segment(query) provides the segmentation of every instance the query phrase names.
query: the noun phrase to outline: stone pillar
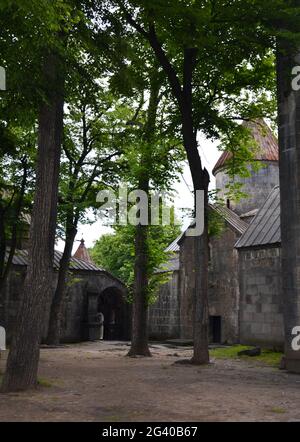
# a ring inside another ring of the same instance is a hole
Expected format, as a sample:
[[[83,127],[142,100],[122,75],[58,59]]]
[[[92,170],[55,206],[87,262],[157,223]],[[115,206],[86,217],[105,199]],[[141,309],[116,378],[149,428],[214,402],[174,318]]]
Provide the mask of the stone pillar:
[[[300,352],[295,345],[295,334],[295,327],[300,326],[300,74],[300,53],[297,56],[287,43],[280,43],[277,58],[278,87],[279,133],[280,163],[281,211],[282,259],[282,303],[284,310],[286,368],[290,371],[300,373]]]

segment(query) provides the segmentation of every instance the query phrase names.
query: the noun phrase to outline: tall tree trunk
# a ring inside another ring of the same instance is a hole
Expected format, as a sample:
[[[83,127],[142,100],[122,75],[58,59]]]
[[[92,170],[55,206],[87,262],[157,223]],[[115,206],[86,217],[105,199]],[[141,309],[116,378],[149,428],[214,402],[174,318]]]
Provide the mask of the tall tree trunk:
[[[300,50],[297,55],[287,44],[279,43],[277,57],[278,89],[278,97],[280,166],[281,219],[282,259],[282,301],[284,316],[286,369],[300,373],[300,351],[295,351],[292,346],[293,334],[294,327],[300,326],[300,123],[300,90],[293,90],[291,73],[293,68],[300,65]]]
[[[144,225],[138,225],[136,228],[135,245],[135,271],[133,312],[132,323],[132,337],[131,348],[128,354],[130,356],[142,355],[143,356],[151,356],[148,343],[148,308],[149,300],[148,285],[149,281],[148,268],[148,261],[149,257],[148,242],[149,227]],[[157,113],[159,102],[159,93],[161,84],[157,68],[155,65],[150,77],[150,95],[147,119],[144,129],[141,162],[141,175],[139,181],[139,189],[145,192],[149,198],[149,187],[150,179],[148,169],[151,167],[152,157],[151,153],[153,148],[152,143],[155,137]]]
[[[139,225],[136,227],[135,248],[135,254],[136,258],[135,263],[134,298],[133,305],[132,330],[132,338],[131,347],[128,356],[151,356],[148,344],[148,267],[148,261],[147,238],[148,226]]]
[[[208,196],[209,176],[206,170],[202,168],[201,161],[198,150],[197,136],[193,128],[191,102],[187,102],[187,105],[182,108],[183,120],[183,133],[184,143],[192,176],[195,199],[195,214],[200,210],[204,210],[204,231],[202,235],[194,237],[195,245],[195,250],[193,266],[193,274],[195,278],[195,293],[193,294],[194,304],[193,339],[193,356],[191,362],[196,365],[200,365],[209,363],[208,339],[208,321],[209,317],[208,308],[208,250],[209,246],[208,239]],[[196,204],[197,200],[196,195],[197,191],[204,191],[204,208],[197,208]]]
[[[120,7],[125,14],[127,20],[144,38],[148,40],[156,56],[157,60],[167,76],[173,95],[177,102],[181,115],[184,144],[192,176],[194,191],[201,190],[205,191],[205,215],[206,219],[204,233],[201,238],[196,239],[197,244],[196,251],[194,258],[194,268],[196,275],[195,303],[194,308],[195,319],[194,334],[194,355],[192,361],[195,364],[209,363],[208,340],[208,236],[207,213],[207,206],[209,178],[207,171],[202,166],[197,144],[197,132],[194,127],[193,114],[193,75],[197,62],[198,50],[195,48],[184,48],[184,62],[182,80],[176,71],[174,67],[157,36],[156,32],[155,23],[150,19],[147,31],[139,25],[125,7]]]
[[[53,260],[57,212],[57,204],[63,118],[63,80],[60,59],[56,54],[51,53],[46,56],[44,68],[45,83],[48,87],[47,94],[48,101],[41,106],[39,117],[39,135],[36,180],[36,186],[30,236],[29,262],[26,277],[22,301],[19,311],[17,325],[12,341],[7,363],[7,367],[2,386],[2,392],[24,390],[37,386],[37,379],[39,356],[39,349],[43,324],[45,319],[44,310],[45,304],[51,299],[52,291]]]
[[[182,95],[179,101],[182,119],[182,128],[184,145],[186,152],[192,177],[195,200],[194,208],[196,217],[197,211],[201,210],[204,217],[204,229],[203,234],[195,237],[194,273],[195,277],[194,312],[193,332],[194,350],[191,362],[196,365],[200,365],[209,363],[208,339],[208,322],[209,318],[208,299],[208,251],[209,247],[208,230],[208,197],[209,175],[206,169],[202,169],[202,164],[198,149],[197,135],[197,131],[194,126],[193,111],[193,88],[192,81],[194,68],[196,64],[197,50],[192,48],[187,48],[184,52],[184,66]],[[197,194],[198,190],[204,192],[204,207],[197,207]]]
[[[61,318],[62,308],[66,293],[67,289],[67,280],[69,268],[70,260],[72,255],[72,251],[76,235],[77,235],[77,229],[69,220],[66,232],[66,237],[64,250],[60,265],[58,277],[58,281],[53,300],[52,301],[50,314],[49,325],[47,340],[47,345],[59,345],[60,341],[61,333]]]

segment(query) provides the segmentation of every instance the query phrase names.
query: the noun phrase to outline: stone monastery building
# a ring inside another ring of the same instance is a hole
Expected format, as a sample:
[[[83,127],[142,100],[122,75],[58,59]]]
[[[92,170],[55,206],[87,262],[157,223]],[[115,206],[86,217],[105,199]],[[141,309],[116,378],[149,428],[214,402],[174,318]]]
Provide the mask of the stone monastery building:
[[[224,151],[213,170],[220,197],[224,199],[224,204],[209,206],[224,221],[220,234],[210,239],[209,288],[210,343],[243,343],[280,348],[283,344],[283,322],[281,302],[280,259],[281,246],[278,147],[276,139],[264,121],[247,124],[258,147],[255,160],[261,163],[262,167],[250,170],[249,177],[240,179],[247,197],[236,203],[226,199],[226,185],[230,181],[225,168],[230,155]],[[127,291],[125,286],[108,272],[94,265],[82,241],[71,262],[70,269],[71,278],[62,316],[62,337],[64,342],[72,342],[104,338],[108,340],[130,340],[131,308],[126,302]],[[171,253],[170,260],[160,272],[168,272],[170,280],[160,288],[156,303],[149,308],[149,333],[151,339],[179,339],[190,340],[193,336],[193,298],[195,294],[192,264],[194,249],[194,239],[183,234],[166,249]],[[5,290],[0,297],[0,325],[6,328],[10,340],[17,320],[17,311],[20,304],[28,259],[27,245],[17,251]],[[61,254],[56,251],[51,285],[54,293]],[[46,336],[51,299],[45,306],[45,319],[44,336]]]
[[[224,199],[224,205],[210,206],[210,210],[217,212],[222,217],[224,226],[220,235],[210,238],[209,291],[210,338],[211,343],[238,343],[262,345],[278,348],[283,346],[283,321],[281,303],[280,258],[281,243],[280,224],[280,207],[278,146],[276,138],[263,120],[247,124],[259,148],[255,158],[263,167],[252,169],[249,177],[237,179],[243,184],[243,191],[248,196],[237,203],[226,200],[226,184],[230,181],[226,171],[226,163],[231,154],[224,152],[219,159],[213,170],[220,197]],[[183,234],[167,248],[172,254],[166,269],[160,271],[170,273],[171,277],[168,283],[161,287],[156,304],[150,308],[150,337],[161,339],[193,339],[193,308],[194,284],[192,266],[194,239]]]

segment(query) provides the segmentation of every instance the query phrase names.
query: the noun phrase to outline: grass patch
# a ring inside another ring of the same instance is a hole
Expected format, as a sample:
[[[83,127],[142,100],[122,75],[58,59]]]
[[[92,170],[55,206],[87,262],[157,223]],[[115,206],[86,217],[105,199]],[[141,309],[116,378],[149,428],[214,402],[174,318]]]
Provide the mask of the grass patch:
[[[54,385],[48,380],[43,378],[39,378],[38,381],[38,385],[42,387],[49,388],[50,388]]]
[[[220,348],[214,349],[210,351],[210,356],[214,358],[221,359],[236,359],[240,358],[262,362],[269,366],[278,367],[280,363],[283,353],[279,352],[274,352],[276,351],[266,349],[262,349],[262,352],[260,356],[251,357],[247,356],[238,356],[238,352],[250,349],[254,347],[248,346],[239,345],[235,345],[230,347],[224,348]]]
[[[285,414],[286,412],[286,410],[282,408],[277,407],[273,407],[270,411],[274,413],[281,414]]]

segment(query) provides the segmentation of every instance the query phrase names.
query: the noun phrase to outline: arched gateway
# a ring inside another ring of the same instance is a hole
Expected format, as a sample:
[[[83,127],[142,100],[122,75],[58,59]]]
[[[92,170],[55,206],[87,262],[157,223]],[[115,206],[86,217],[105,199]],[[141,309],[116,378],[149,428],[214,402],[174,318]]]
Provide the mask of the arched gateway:
[[[127,292],[123,284],[108,274],[102,275],[100,287],[92,286],[88,286],[88,339],[93,341],[102,339],[111,341],[118,340],[130,340],[130,306],[126,301]]]

